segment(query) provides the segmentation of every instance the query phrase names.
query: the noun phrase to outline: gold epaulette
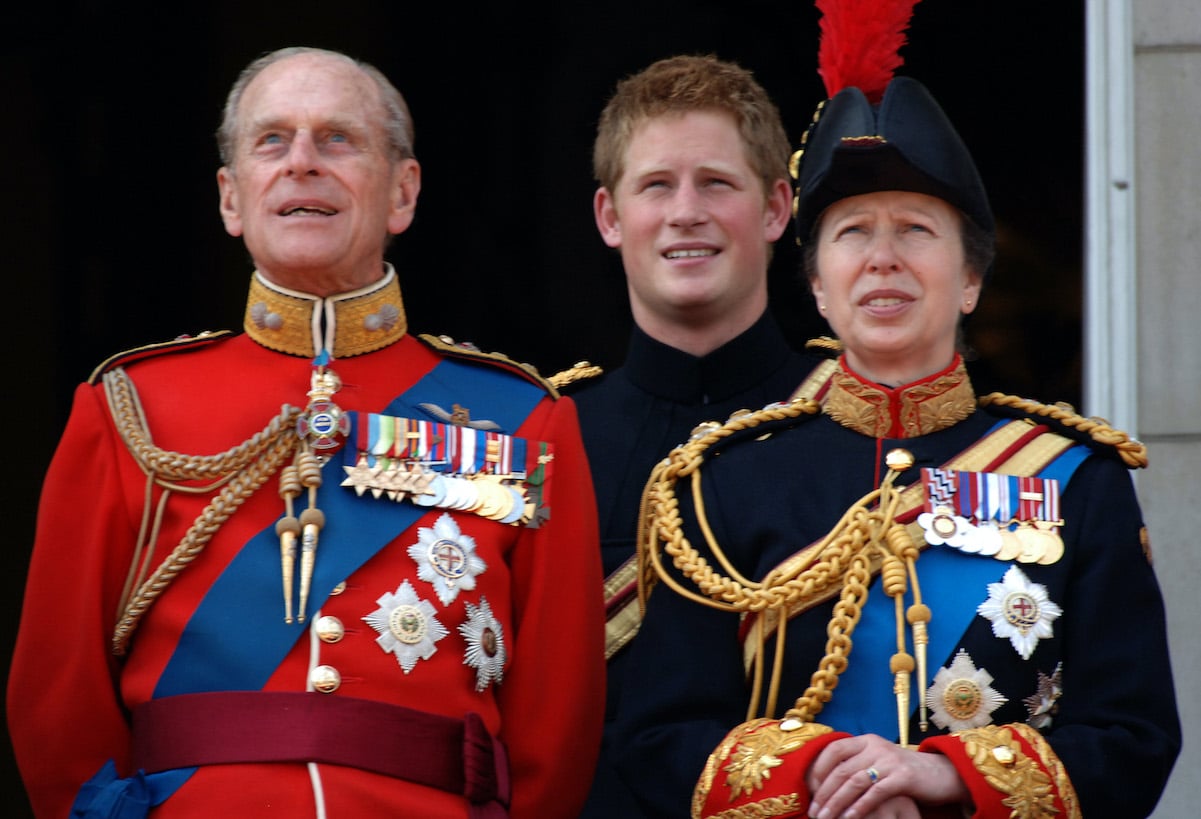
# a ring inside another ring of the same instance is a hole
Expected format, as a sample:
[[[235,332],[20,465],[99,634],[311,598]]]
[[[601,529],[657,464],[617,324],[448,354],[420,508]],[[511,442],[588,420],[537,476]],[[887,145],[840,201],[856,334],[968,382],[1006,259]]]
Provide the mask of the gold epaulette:
[[[807,340],[804,346],[806,350],[819,350],[836,356],[842,353],[844,347],[843,342],[839,339],[827,336],[819,336]]]
[[[481,361],[487,361],[500,366],[542,387],[555,399],[560,397],[557,387],[549,380],[541,375],[534,365],[517,361],[501,353],[495,352],[484,352],[470,342],[457,342],[447,335],[418,334],[417,338],[435,350],[453,357]]]
[[[94,369],[88,379],[89,384],[97,384],[104,374],[115,367],[122,366],[156,355],[192,349],[233,335],[233,331],[221,330],[219,331],[204,331],[194,336],[181,336],[169,341],[146,345],[121,352],[111,356]]]
[[[805,398],[821,401],[824,397],[831,379],[838,368],[838,362],[833,359],[826,359],[817,364],[790,396],[790,400]]]
[[[1029,417],[1053,421],[1061,427],[1065,433],[1097,448],[1111,449],[1129,469],[1147,468],[1148,460],[1146,446],[1123,431],[1112,428],[1105,419],[1098,417],[1082,417],[1071,405],[1061,402],[1051,405],[998,392],[978,397],[980,407],[994,406],[1017,411]]]
[[[548,379],[555,388],[560,389],[575,383],[600,376],[604,373],[603,368],[585,360],[579,362],[568,368],[552,374]]]

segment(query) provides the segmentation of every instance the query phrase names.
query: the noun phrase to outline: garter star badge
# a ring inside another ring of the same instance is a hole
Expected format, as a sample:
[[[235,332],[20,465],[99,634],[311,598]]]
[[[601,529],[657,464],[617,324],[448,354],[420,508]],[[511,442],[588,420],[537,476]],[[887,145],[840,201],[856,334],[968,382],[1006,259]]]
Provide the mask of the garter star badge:
[[[474,667],[477,673],[475,690],[482,693],[491,683],[501,683],[506,659],[506,653],[502,626],[493,614],[486,598],[482,597],[478,608],[466,601],[467,621],[459,625],[458,629],[467,644],[464,660],[464,664]]]
[[[463,535],[454,519],[448,514],[443,513],[437,520],[432,528],[420,527],[418,531],[418,542],[408,547],[408,554],[418,563],[418,578],[432,584],[443,606],[448,605],[457,597],[460,590],[473,590],[476,585],[476,577],[487,568],[486,562],[475,553],[476,543],[470,535]]]
[[[395,592],[386,593],[376,600],[381,608],[361,618],[379,633],[376,642],[386,653],[393,653],[404,672],[408,674],[420,659],[428,659],[437,651],[435,643],[448,635],[448,630],[436,619],[434,606],[426,600],[419,598],[409,582],[405,579]]]
[[[1033,653],[1039,640],[1053,637],[1052,622],[1062,614],[1061,607],[1050,600],[1045,585],[1031,582],[1018,566],[1012,565],[1005,573],[1002,582],[988,584],[989,598],[977,608],[977,612],[991,621],[994,635],[1000,638],[1008,638],[1016,651],[1027,661]]]
[[[926,693],[926,700],[933,722],[941,728],[956,731],[982,727],[992,722],[992,713],[1008,699],[991,687],[992,677],[985,669],[977,669],[967,652],[960,648],[949,667],[941,668]]]

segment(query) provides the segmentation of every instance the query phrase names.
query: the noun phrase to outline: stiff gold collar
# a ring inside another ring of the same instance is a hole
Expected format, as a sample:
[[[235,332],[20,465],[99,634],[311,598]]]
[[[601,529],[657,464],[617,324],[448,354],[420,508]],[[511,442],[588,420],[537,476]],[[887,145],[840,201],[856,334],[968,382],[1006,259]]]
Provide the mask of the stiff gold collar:
[[[940,372],[914,383],[896,388],[889,388],[865,380],[849,369],[844,356],[839,361],[839,367],[832,378],[828,394],[823,403],[823,411],[841,425],[865,435],[877,438],[912,438],[946,429],[969,416],[976,408],[976,398],[962,359],[957,354],[950,366]]]
[[[384,277],[378,282],[361,289],[325,298],[283,288],[269,282],[257,270],[252,277],[243,328],[253,340],[267,348],[288,354],[312,358],[327,350],[336,359],[359,355],[386,347],[406,335],[407,325],[401,293],[394,269],[389,263]]]

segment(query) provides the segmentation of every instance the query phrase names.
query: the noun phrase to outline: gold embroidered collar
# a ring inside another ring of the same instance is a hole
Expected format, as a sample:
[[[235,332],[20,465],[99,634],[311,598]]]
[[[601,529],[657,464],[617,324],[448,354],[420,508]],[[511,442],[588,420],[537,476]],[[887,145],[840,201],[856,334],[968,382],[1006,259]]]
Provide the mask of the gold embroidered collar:
[[[913,438],[947,428],[969,416],[976,407],[975,394],[960,356],[956,355],[950,366],[942,371],[917,382],[897,388],[889,388],[865,380],[849,369],[844,356],[839,361],[839,366],[831,381],[828,394],[823,403],[823,411],[842,426],[875,438]]]
[[[389,263],[384,277],[378,282],[361,289],[326,298],[283,288],[269,282],[256,271],[252,278],[243,327],[249,336],[264,347],[284,353],[311,358],[326,350],[336,359],[359,355],[386,347],[406,335],[407,323],[399,285],[393,268]]]

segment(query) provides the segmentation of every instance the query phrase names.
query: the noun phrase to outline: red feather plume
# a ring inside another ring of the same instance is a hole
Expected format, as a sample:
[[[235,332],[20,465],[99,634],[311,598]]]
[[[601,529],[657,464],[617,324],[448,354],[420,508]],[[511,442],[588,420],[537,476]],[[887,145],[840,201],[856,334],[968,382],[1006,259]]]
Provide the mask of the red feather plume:
[[[917,0],[816,0],[816,6],[823,16],[819,22],[820,38],[818,57],[818,70],[830,98],[845,87],[858,87],[873,105],[879,102],[896,69],[904,63],[898,52],[907,41],[905,30],[908,26]]]

